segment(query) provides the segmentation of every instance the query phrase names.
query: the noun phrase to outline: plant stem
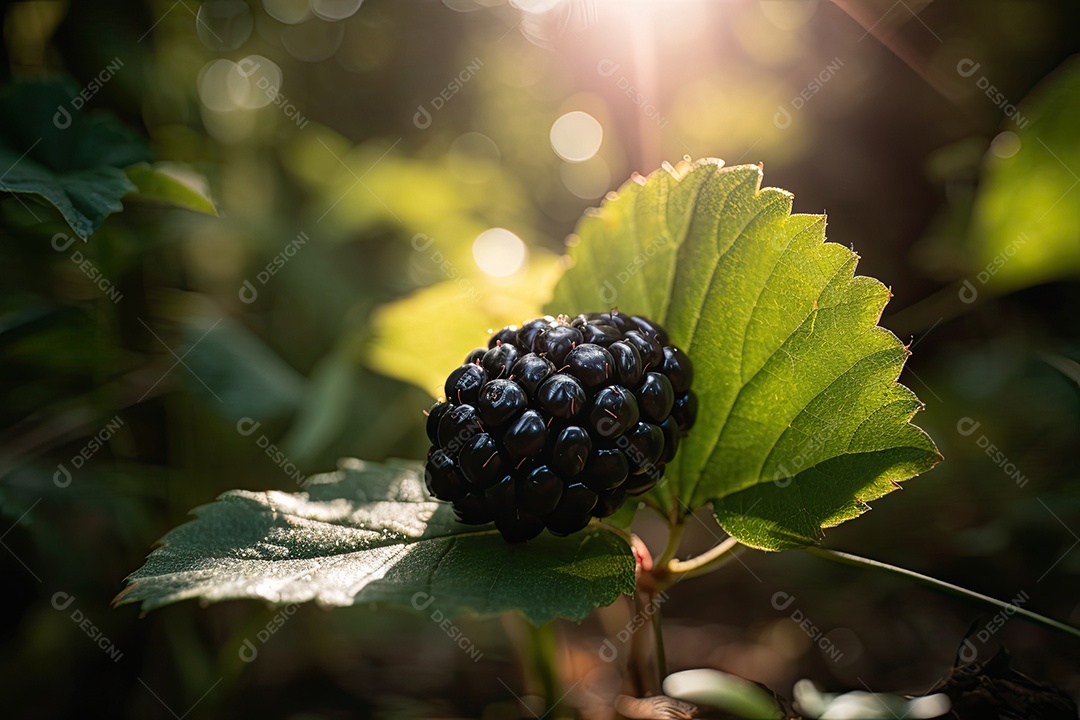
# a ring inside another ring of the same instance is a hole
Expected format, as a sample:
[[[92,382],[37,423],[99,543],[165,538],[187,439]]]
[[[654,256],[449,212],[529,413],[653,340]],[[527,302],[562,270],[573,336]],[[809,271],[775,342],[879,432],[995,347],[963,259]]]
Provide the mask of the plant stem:
[[[1038,624],[1076,636],[1080,638],[1080,629],[1071,626],[1005,602],[947,582],[910,570],[843,552],[821,548],[809,548],[803,548],[808,553],[826,559],[847,564],[873,567],[916,579],[927,584],[977,600],[1012,612]]]
[[[657,671],[660,689],[667,675],[666,658],[665,648],[662,630],[661,611],[657,603],[655,594],[649,594],[649,601],[653,608],[653,612],[651,620],[656,650]]]
[[[632,543],[631,534],[627,530],[608,523],[606,523],[601,520],[594,519],[592,522],[593,525],[616,535],[625,541],[628,545]]]
[[[734,556],[734,551],[742,547],[735,538],[730,537],[702,554],[684,561],[673,559],[667,563],[666,568],[673,576],[694,577],[712,571]]]
[[[685,529],[685,524],[680,522],[672,525],[665,548],[655,562],[654,567],[661,568],[666,568],[673,559],[677,552]]]
[[[630,656],[628,662],[628,668],[636,695],[643,697],[655,694],[660,690],[654,686],[654,677],[649,664],[648,634],[639,631],[633,633],[630,642]],[[637,589],[633,596],[633,604],[634,618],[646,617],[646,612],[641,599],[649,595]]]
[[[557,651],[557,640],[553,621],[538,627],[525,623],[529,629],[532,661],[535,678],[540,685],[543,697],[545,713],[551,713],[553,717],[557,717],[556,707],[560,699],[559,679],[556,670],[555,655]]]

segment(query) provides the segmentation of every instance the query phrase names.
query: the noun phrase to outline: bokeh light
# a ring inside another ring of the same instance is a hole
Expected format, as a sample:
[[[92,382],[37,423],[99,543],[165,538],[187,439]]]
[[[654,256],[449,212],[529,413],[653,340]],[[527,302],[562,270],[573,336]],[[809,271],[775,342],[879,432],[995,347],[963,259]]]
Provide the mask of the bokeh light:
[[[300,23],[312,16],[310,0],[263,0],[263,6],[269,16],[283,23],[291,25]]]
[[[254,21],[250,8],[244,0],[207,0],[200,5],[196,16],[195,23],[197,36],[207,48],[214,51],[230,51],[238,48],[245,43],[252,33]]]
[[[594,156],[599,150],[603,140],[603,128],[597,119],[585,111],[571,111],[558,118],[553,124],[550,131],[550,141],[553,149],[559,157],[569,162],[582,162]]]
[[[364,0],[311,0],[311,8],[315,15],[325,20],[330,21],[342,20],[350,17],[358,11]]]
[[[1006,130],[998,134],[991,143],[990,150],[992,154],[999,158],[1006,159],[1014,156],[1020,151],[1022,143],[1019,136],[1013,131]]]
[[[561,5],[566,4],[566,0],[510,0],[510,4],[517,9],[522,10],[528,13],[539,14],[543,14],[555,9]]]
[[[475,240],[472,247],[472,253],[478,267],[485,273],[493,277],[506,277],[514,274],[521,268],[526,259],[527,251],[524,242],[515,234],[505,228],[492,228],[481,233]]]

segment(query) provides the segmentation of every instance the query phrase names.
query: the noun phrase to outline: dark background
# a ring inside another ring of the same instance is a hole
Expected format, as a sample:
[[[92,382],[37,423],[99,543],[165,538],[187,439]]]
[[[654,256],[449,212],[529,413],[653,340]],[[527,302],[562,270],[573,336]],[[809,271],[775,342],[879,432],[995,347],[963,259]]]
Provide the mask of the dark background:
[[[828,237],[861,253],[860,273],[880,278],[896,294],[882,321],[914,350],[902,379],[928,406],[916,419],[937,442],[947,462],[876,504],[867,516],[829,532],[826,544],[933,575],[1005,600],[1026,592],[1028,609],[1080,626],[1080,501],[1077,458],[1078,380],[1059,370],[1080,356],[1077,283],[1069,266],[1051,267],[1032,286],[985,288],[974,305],[958,302],[958,284],[982,267],[970,219],[993,138],[1016,127],[973,83],[983,74],[1015,105],[1080,47],[1080,6],[1073,2],[624,2],[548,2],[550,13],[528,12],[496,0],[368,1],[341,21],[318,20],[303,2],[0,2],[4,81],[67,74],[82,88],[116,57],[124,63],[87,107],[113,113],[146,137],[159,160],[181,163],[205,177],[222,217],[134,206],[108,220],[83,249],[124,294],[114,305],[20,219],[18,203],[2,195],[2,313],[38,318],[0,343],[1,570],[4,582],[0,659],[7,717],[140,717],[517,717],[527,713],[514,697],[535,691],[521,675],[518,619],[458,622],[484,656],[475,664],[426,617],[392,608],[298,609],[247,664],[238,655],[277,612],[254,603],[180,604],[140,618],[135,608],[108,605],[160,535],[228,488],[294,490],[288,473],[234,428],[239,417],[254,417],[302,475],[332,469],[338,457],[421,457],[426,448],[421,410],[431,402],[431,380],[475,344],[479,323],[519,307],[538,309],[548,286],[527,279],[547,275],[580,213],[630,176],[688,156],[764,164],[766,183],[794,191],[796,212],[829,212]],[[991,609],[892,576],[793,553],[746,555],[717,574],[678,585],[663,608],[670,668],[715,667],[764,683],[785,696],[801,676],[829,689],[924,692],[950,670],[965,633],[990,621]],[[596,649],[629,618],[622,602],[579,625],[559,623],[561,680],[589,716],[605,716],[590,694],[613,678]],[[978,650],[1009,646],[1017,668],[1080,697],[1080,645],[1076,639],[1013,619]],[[280,69],[282,96],[301,118],[216,83],[210,63],[253,55]],[[491,226],[511,229],[528,247],[527,265],[504,281],[484,275],[471,256],[472,239]],[[573,166],[554,153],[547,132],[560,114],[588,111],[605,130],[596,156]],[[437,307],[429,289],[454,285],[410,240],[419,232],[431,237],[482,298]],[[237,292],[302,231],[311,239],[247,304]],[[123,424],[62,489],[54,473],[116,417]],[[840,65],[781,130],[773,117],[836,60]],[[799,609],[844,655],[830,661],[788,616]],[[114,663],[69,617],[77,608],[123,655]],[[459,90],[419,128],[416,110],[465,74]],[[459,347],[431,347],[429,325],[471,332]],[[1028,480],[1022,487],[978,445],[983,436]],[[686,549],[701,551],[716,541],[705,523],[691,526]],[[954,69],[962,57],[980,62],[979,74],[965,80]],[[797,598],[786,612],[769,603],[778,590]],[[659,527],[642,515],[639,532],[656,543]],[[76,598],[65,612],[49,602],[58,591]],[[970,437],[956,431],[962,417],[982,423]],[[1061,187],[1063,208],[1076,208],[1080,195]]]

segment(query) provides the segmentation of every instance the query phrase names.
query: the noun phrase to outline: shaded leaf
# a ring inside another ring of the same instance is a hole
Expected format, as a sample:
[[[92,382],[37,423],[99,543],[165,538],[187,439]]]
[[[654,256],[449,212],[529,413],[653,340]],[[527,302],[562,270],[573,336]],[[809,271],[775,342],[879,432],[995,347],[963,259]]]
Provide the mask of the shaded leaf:
[[[242,416],[261,421],[291,413],[301,402],[307,380],[289,365],[261,338],[244,326],[222,316],[215,321],[207,312],[185,319],[184,344],[176,351],[185,364],[172,372],[183,372],[182,377],[187,389],[221,414],[226,420],[234,421]]]
[[[483,616],[519,609],[533,623],[540,624],[560,616],[580,621],[593,608],[612,603],[620,594],[634,591],[634,560],[627,545],[613,534],[596,528],[564,539],[546,535],[526,545],[508,545],[492,527],[478,528],[457,524],[449,505],[430,500],[424,488],[422,465],[410,463],[378,464],[347,460],[340,471],[310,478],[301,493],[229,491],[212,504],[197,508],[195,520],[168,533],[142,568],[128,578],[130,585],[116,599],[117,604],[140,602],[145,611],[191,597],[210,602],[245,597],[283,604],[310,601],[329,606],[382,602],[452,615],[468,611]]]
[[[17,83],[0,91],[0,166],[3,170],[0,191],[34,196],[54,205],[79,237],[87,239],[109,215],[122,209],[121,197],[136,189],[121,168],[149,160],[149,151],[141,138],[125,127],[113,116],[100,113],[86,115],[72,103],[78,96],[78,89],[68,81],[50,80]]]

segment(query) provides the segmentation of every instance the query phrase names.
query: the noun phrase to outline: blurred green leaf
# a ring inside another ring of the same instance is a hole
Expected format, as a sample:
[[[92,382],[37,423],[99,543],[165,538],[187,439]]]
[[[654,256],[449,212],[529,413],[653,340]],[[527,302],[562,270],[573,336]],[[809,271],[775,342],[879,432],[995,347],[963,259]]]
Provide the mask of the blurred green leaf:
[[[511,283],[499,282],[481,275],[458,277],[420,290],[400,300],[380,307],[373,315],[371,323],[374,337],[367,359],[372,368],[386,375],[414,383],[439,398],[447,375],[474,348],[486,345],[492,330],[513,324],[519,324],[540,314],[540,307],[558,278],[560,270],[558,260],[551,256],[534,253],[527,267],[511,278]],[[416,352],[416,318],[423,318],[425,338],[424,352]]]
[[[775,699],[759,686],[738,676],[712,669],[694,669],[670,674],[663,682],[664,692],[670,696],[723,710],[739,717],[760,720],[772,718],[778,719],[785,716]]]
[[[304,394],[297,417],[289,433],[281,443],[286,454],[301,463],[307,462],[328,445],[339,435],[349,415],[350,405],[354,400],[356,368],[350,356],[340,350],[332,353],[317,364],[310,377],[310,391]]]
[[[122,209],[121,197],[137,188],[122,171],[124,167],[149,160],[150,153],[143,140],[110,115],[100,113],[85,115],[81,109],[79,90],[67,80],[45,80],[19,83],[0,90],[0,191],[36,196],[54,205],[79,237],[87,239],[109,215]]]
[[[192,597],[211,602],[244,597],[282,604],[312,601],[330,607],[376,602],[389,603],[450,616],[465,612],[486,616],[517,609],[536,625],[560,616],[580,621],[591,609],[614,602],[620,594],[634,591],[634,560],[628,546],[613,534],[596,528],[564,539],[547,536],[527,545],[507,545],[494,528],[476,528],[458,524],[449,505],[430,500],[424,488],[422,465],[413,463],[377,464],[349,460],[340,471],[310,478],[303,493],[231,491],[195,511],[196,519],[169,532],[143,567],[128,578],[130,585],[115,599],[117,604],[140,602],[144,611]]]
[[[975,202],[971,236],[972,277],[967,280],[977,289],[983,286],[1003,292],[1059,278],[1080,276],[1080,142],[1077,138],[1076,119],[1080,113],[1080,57],[1073,57],[1040,83],[1022,103],[1015,121],[1009,119],[1005,130],[1016,135],[1000,135],[994,142],[999,154],[1014,153],[1004,158],[992,151],[987,155],[985,172]]]
[[[177,352],[191,372],[185,371],[184,381],[191,392],[206,399],[208,405],[218,410],[225,419],[233,421],[240,417],[249,417],[260,421],[285,414],[294,410],[303,396],[306,380],[260,338],[245,327],[223,317],[215,321],[203,314],[186,320],[185,345]]]
[[[891,293],[878,280],[852,276],[859,256],[839,245],[824,242],[825,216],[791,214],[792,194],[761,186],[759,166],[722,167],[711,159],[634,179],[578,225],[579,243],[569,251],[574,264],[558,285],[548,312],[584,312],[614,308],[659,319],[697,365],[695,389],[700,399],[699,420],[668,468],[668,480],[651,495],[662,507],[686,512],[711,502],[721,526],[746,546],[778,551],[820,542],[822,530],[864,513],[871,501],[899,487],[897,483],[929,469],[941,459],[930,437],[908,422],[921,405],[912,392],[896,382],[908,352],[894,335],[876,324]]]
[[[166,164],[160,163],[152,166],[143,164],[130,167],[126,170],[127,177],[136,187],[136,191],[127,197],[131,199],[155,201],[210,215],[218,215],[217,210],[213,203],[204,193],[188,184],[178,172]]]

